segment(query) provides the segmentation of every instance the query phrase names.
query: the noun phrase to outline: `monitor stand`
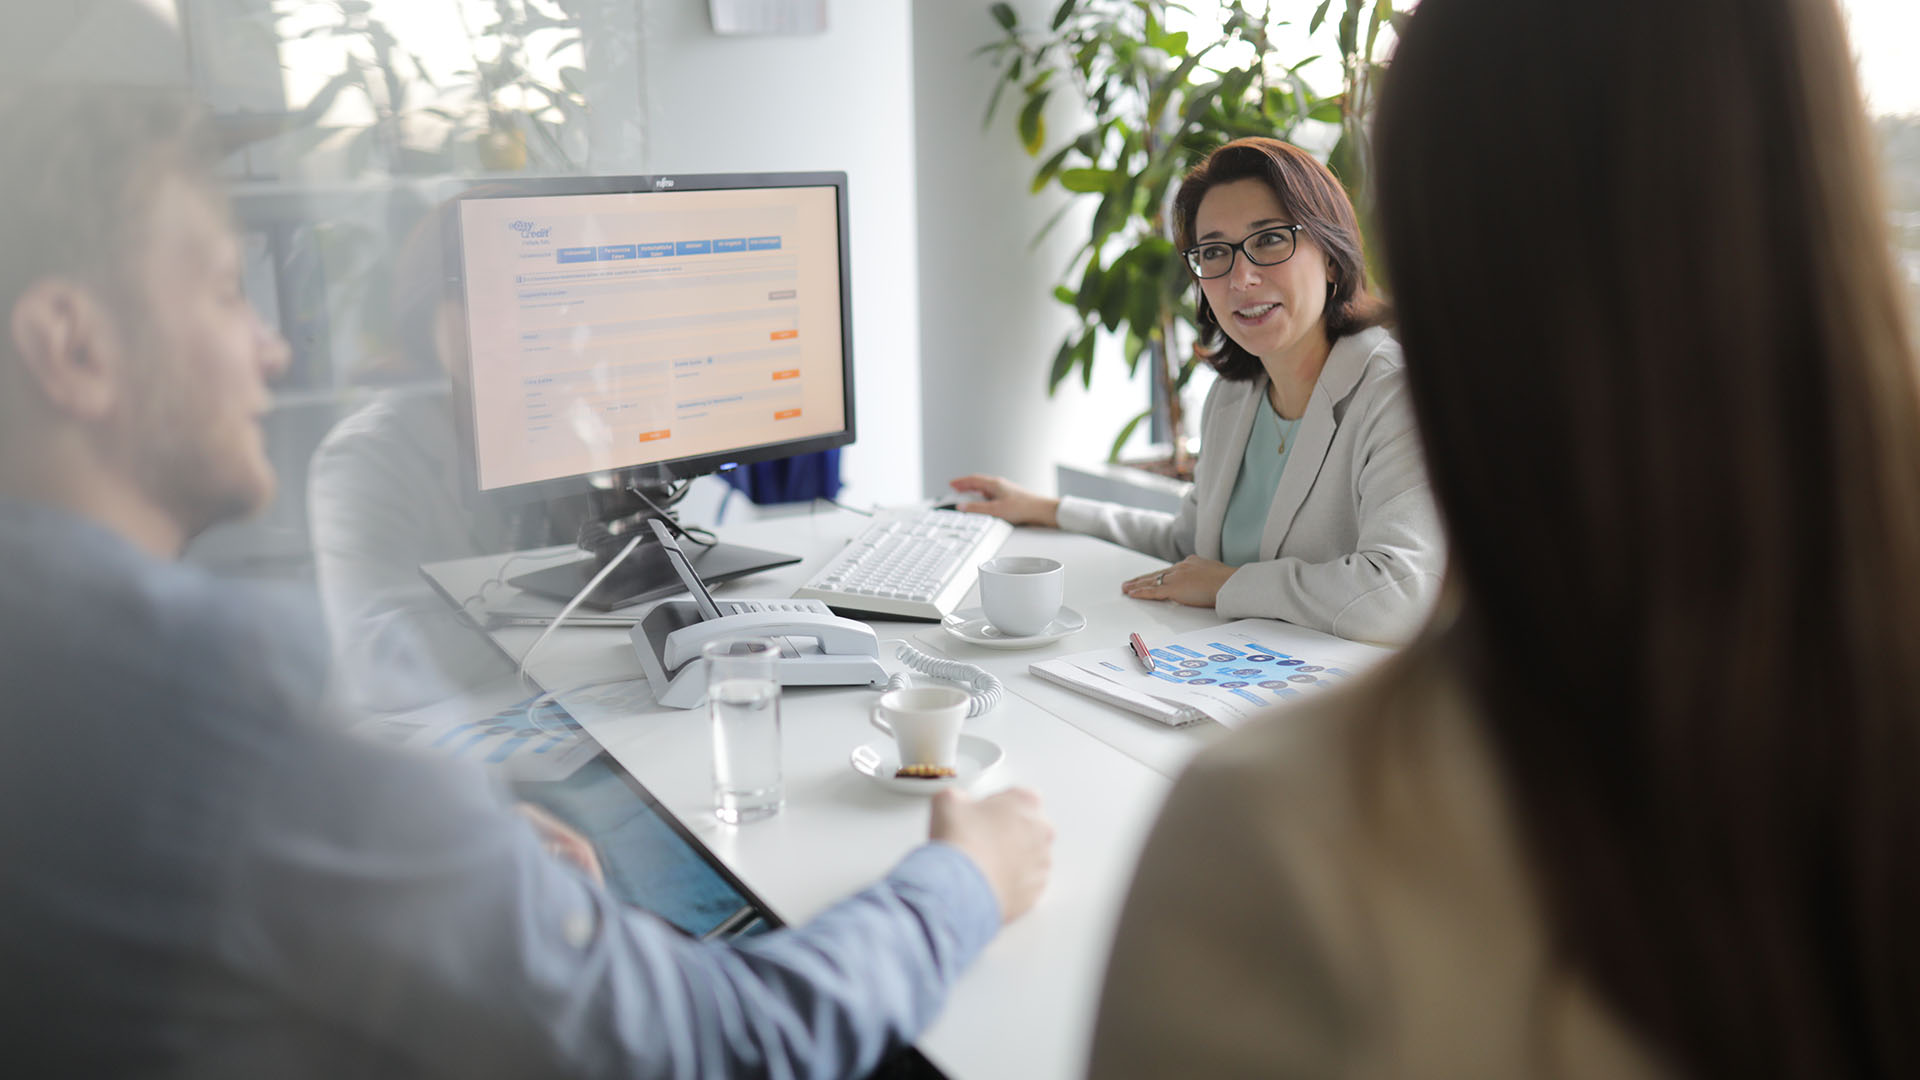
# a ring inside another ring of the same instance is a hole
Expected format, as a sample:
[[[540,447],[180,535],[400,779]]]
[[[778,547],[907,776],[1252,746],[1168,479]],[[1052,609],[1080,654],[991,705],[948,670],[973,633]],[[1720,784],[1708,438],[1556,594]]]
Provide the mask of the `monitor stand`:
[[[658,542],[646,542],[637,547],[613,573],[581,601],[583,607],[607,611],[686,591]],[[702,580],[712,585],[766,569],[798,563],[801,557],[734,544],[719,543],[707,548],[688,543],[682,546]],[[568,601],[599,571],[601,563],[589,557],[512,578],[508,583],[533,594]]]

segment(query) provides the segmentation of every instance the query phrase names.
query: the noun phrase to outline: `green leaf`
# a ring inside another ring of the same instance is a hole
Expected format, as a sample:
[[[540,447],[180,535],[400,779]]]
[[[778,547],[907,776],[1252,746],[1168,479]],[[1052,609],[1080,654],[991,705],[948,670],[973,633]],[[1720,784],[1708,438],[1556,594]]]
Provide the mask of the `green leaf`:
[[[1059,171],[1067,156],[1075,149],[1071,143],[1057,150],[1036,172],[1030,186],[1030,193],[1037,194],[1052,180]]]
[[[1161,39],[1160,47],[1173,56],[1185,56],[1189,37],[1188,32],[1182,31],[1166,35]]]
[[[1310,35],[1318,31],[1327,15],[1332,0],[1322,0],[1316,8],[1309,22],[1308,31]]]
[[[1341,181],[1350,194],[1358,190],[1361,185],[1362,178],[1357,175],[1360,168],[1357,149],[1352,139],[1348,135],[1343,133],[1330,152],[1327,161],[1328,167]]]
[[[1090,386],[1091,372],[1091,366],[1094,358],[1096,341],[1095,333],[1090,329],[1081,339],[1076,348],[1074,361],[1081,369],[1083,373],[1083,385]]]
[[[1189,77],[1198,64],[1200,58],[1196,55],[1185,58],[1175,69],[1157,82],[1149,98],[1146,116],[1151,120],[1158,120],[1173,92],[1187,86]]]
[[[1053,15],[1050,25],[1051,30],[1058,31],[1071,15],[1078,0],[1063,0]]]
[[[1051,91],[1043,91],[1029,98],[1019,117],[1018,128],[1023,145],[1030,155],[1037,155],[1043,146],[1045,138],[1045,125],[1042,113],[1047,100],[1051,96]]]
[[[1147,409],[1132,417],[1122,428],[1111,446],[1108,461],[1112,463],[1117,463],[1124,447],[1139,425],[1151,416],[1152,410]]]
[[[1164,265],[1171,253],[1171,243],[1160,236],[1147,238],[1134,252],[1132,289],[1126,317],[1133,333],[1145,339],[1158,329],[1165,306],[1165,296],[1162,286]]]
[[[1008,78],[1002,78],[995,86],[990,98],[982,123],[983,130],[989,127],[1003,93],[1012,80]]]
[[[1109,270],[1103,288],[1099,308],[1100,324],[1110,332],[1116,331],[1132,300],[1136,279],[1131,257],[1134,252],[1128,252],[1120,257]]]
[[[1092,358],[1095,339],[1095,332],[1089,328],[1084,330],[1078,339],[1065,342],[1056,357],[1049,385],[1049,394],[1056,392],[1060,383],[1071,373],[1076,366],[1084,368],[1090,366]]]
[[[1077,310],[1083,315],[1091,314],[1098,306],[1103,293],[1105,273],[1096,260],[1091,260],[1083,274],[1080,288],[1075,299]]]
[[[1054,288],[1053,295],[1057,301],[1066,305],[1075,305],[1077,300],[1076,293],[1062,285]]]
[[[1003,2],[991,4],[990,13],[1003,30],[1010,32],[1014,31],[1017,23],[1017,16],[1009,4]]]
[[[1322,99],[1314,105],[1307,115],[1309,119],[1320,122],[1337,123],[1341,122],[1344,114],[1342,95]]]
[[[1052,393],[1071,371],[1077,342],[1074,337],[1070,336],[1063,340],[1053,360],[1049,376],[1049,393]]]
[[[1060,171],[1059,178],[1061,185],[1069,191],[1084,193],[1102,192],[1107,190],[1113,175],[1110,170],[1090,168],[1077,168]]]
[[[1193,124],[1212,105],[1222,86],[1222,81],[1216,80],[1188,90],[1182,114],[1183,124]]]

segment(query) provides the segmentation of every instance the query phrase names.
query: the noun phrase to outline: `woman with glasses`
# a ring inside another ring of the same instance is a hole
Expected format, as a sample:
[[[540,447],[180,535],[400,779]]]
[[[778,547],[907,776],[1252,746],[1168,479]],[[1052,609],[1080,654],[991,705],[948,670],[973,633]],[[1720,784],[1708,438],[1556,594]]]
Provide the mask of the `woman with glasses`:
[[[1334,175],[1308,154],[1276,139],[1246,138],[1225,145],[1188,173],[1173,204],[1178,244],[1198,287],[1200,346],[1220,376],[1204,405],[1195,483],[1175,515],[1083,499],[1042,497],[999,477],[974,475],[952,481],[954,489],[981,497],[960,508],[1095,535],[1166,560],[1173,565],[1122,583],[1127,596],[1216,608],[1222,616],[1277,618],[1362,641],[1402,641],[1418,629],[1437,591],[1443,560],[1441,533],[1426,480],[1396,344],[1381,325],[1386,308],[1368,289],[1360,236],[1352,206]]]
[[[1095,1077],[1920,1077],[1920,456],[1920,376],[1847,36],[1834,0],[1422,0],[1405,25],[1376,123],[1380,225],[1413,394],[1451,547],[1446,594],[1430,627],[1368,678],[1233,733],[1177,782],[1145,851],[1117,936],[1091,1060]]]

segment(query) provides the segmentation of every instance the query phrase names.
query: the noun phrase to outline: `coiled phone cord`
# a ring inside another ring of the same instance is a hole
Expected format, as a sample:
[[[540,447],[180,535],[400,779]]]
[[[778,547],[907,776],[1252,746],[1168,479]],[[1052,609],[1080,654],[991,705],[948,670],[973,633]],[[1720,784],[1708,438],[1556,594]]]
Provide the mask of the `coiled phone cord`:
[[[989,712],[997,706],[1004,692],[1003,684],[992,674],[974,665],[937,657],[922,652],[905,642],[897,642],[896,656],[910,668],[925,674],[963,684],[972,693],[967,716],[974,717]],[[905,671],[891,676],[884,689],[889,690],[911,687],[911,678]]]

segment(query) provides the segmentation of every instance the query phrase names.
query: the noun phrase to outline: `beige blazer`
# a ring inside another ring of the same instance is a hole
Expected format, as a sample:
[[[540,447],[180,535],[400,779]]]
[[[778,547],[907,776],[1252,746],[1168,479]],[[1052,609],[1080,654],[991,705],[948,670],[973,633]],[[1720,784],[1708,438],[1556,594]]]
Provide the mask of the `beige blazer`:
[[[1397,692],[1384,694],[1380,676],[1269,715],[1204,752],[1176,784],[1143,853],[1117,933],[1096,1028],[1090,1074],[1103,1078],[1211,1077],[1629,1078],[1661,1075],[1653,1060],[1585,985],[1552,962],[1497,770],[1450,673],[1409,653],[1397,658]]]
[[[1442,532],[1428,484],[1399,349],[1386,330],[1374,327],[1335,341],[1303,416],[1261,538],[1267,560],[1242,565],[1221,590],[1215,606],[1223,617],[1273,617],[1352,639],[1386,642],[1407,641],[1423,622],[1437,594],[1445,559]],[[1202,446],[1194,483],[1176,515],[1072,497],[1062,499],[1058,519],[1063,529],[1094,535],[1172,562],[1191,555],[1220,560],[1222,526],[1251,428],[1265,399],[1268,381],[1264,374],[1248,382],[1217,381],[1202,408]]]

